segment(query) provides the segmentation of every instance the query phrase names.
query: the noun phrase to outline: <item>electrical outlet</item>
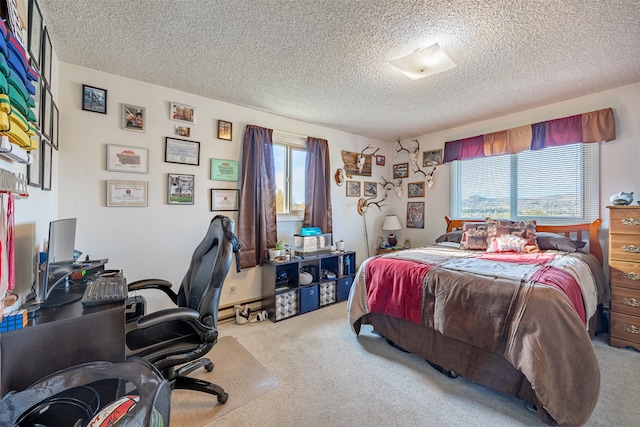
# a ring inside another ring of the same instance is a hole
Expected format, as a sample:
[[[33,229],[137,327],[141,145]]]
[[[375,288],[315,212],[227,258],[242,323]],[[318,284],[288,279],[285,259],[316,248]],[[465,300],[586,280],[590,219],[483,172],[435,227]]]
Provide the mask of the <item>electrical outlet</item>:
[[[236,292],[237,287],[235,283],[231,284],[230,283],[229,289],[229,293],[232,295],[234,295]]]

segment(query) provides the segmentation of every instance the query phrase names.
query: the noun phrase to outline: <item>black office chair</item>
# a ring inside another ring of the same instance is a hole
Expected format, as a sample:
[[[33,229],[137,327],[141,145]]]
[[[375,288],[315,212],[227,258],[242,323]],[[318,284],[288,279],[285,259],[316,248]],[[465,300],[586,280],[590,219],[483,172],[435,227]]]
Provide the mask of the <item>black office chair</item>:
[[[231,264],[232,253],[236,254],[237,271],[240,271],[239,253],[240,249],[239,241],[233,233],[234,221],[226,216],[218,215],[212,219],[205,237],[195,250],[188,270],[176,295],[170,282],[160,279],[147,279],[129,283],[129,292],[144,289],[159,289],[169,296],[178,307],[157,311],[128,321],[126,329],[126,348],[127,357],[142,357],[156,366],[170,383],[172,389],[189,389],[209,393],[217,396],[218,402],[225,403],[229,395],[218,385],[186,376],[197,368],[204,367],[209,373],[215,367],[210,360],[202,357],[216,344],[218,335],[217,328],[218,307],[222,286]]]

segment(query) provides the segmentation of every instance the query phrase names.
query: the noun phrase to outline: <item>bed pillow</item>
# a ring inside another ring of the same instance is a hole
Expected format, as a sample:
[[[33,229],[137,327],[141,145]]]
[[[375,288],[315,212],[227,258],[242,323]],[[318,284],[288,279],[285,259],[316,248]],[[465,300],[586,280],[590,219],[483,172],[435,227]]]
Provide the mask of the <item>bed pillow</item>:
[[[536,236],[536,225],[535,221],[521,221],[497,220],[486,218],[487,228],[487,252],[534,252],[540,250],[537,243]]]
[[[464,222],[462,229],[462,235],[460,243],[460,248],[470,250],[487,250],[487,223],[469,222]]]
[[[539,232],[537,235],[537,243],[541,250],[557,250],[567,252],[583,252],[580,250],[586,246],[586,242],[576,241],[562,235],[545,232]]]
[[[461,230],[457,230],[455,231],[454,231],[443,234],[436,239],[435,242],[438,243],[446,242],[459,243],[461,242],[463,231]]]

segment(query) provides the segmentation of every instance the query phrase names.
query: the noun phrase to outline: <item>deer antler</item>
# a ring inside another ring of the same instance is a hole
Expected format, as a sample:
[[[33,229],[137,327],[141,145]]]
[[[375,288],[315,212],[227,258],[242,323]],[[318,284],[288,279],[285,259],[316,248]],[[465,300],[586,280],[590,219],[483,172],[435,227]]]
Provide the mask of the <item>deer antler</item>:
[[[393,182],[389,181],[387,181],[383,176],[382,178],[384,182],[385,183],[380,183],[378,184],[382,185],[385,190],[389,190],[396,186],[395,185]],[[387,186],[391,185],[391,187],[390,188]]]
[[[387,199],[387,195],[386,192],[384,196],[381,200],[372,202],[371,200],[375,199],[375,197],[368,198],[366,199],[362,198],[358,200],[357,208],[358,212],[361,216],[365,214],[367,209],[370,205],[374,205],[378,207],[380,211],[382,207],[382,206],[386,206],[381,203]]]
[[[359,173],[360,172],[361,173],[363,169],[366,159],[364,154],[366,150],[372,148],[369,143],[369,145],[363,149],[357,157],[356,161]],[[378,148],[370,155],[374,155],[378,152],[380,148]]]

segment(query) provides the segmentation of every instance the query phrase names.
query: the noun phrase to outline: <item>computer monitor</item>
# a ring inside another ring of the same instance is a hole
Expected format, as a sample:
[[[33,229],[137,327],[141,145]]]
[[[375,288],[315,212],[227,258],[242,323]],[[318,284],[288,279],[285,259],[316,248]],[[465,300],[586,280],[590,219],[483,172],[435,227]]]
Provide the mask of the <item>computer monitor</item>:
[[[50,222],[49,228],[47,261],[43,265],[39,266],[40,279],[37,294],[38,299],[41,306],[56,306],[72,302],[82,298],[81,294],[67,292],[68,290],[63,285],[68,283],[68,278],[73,271],[75,240],[77,218],[69,218]]]

